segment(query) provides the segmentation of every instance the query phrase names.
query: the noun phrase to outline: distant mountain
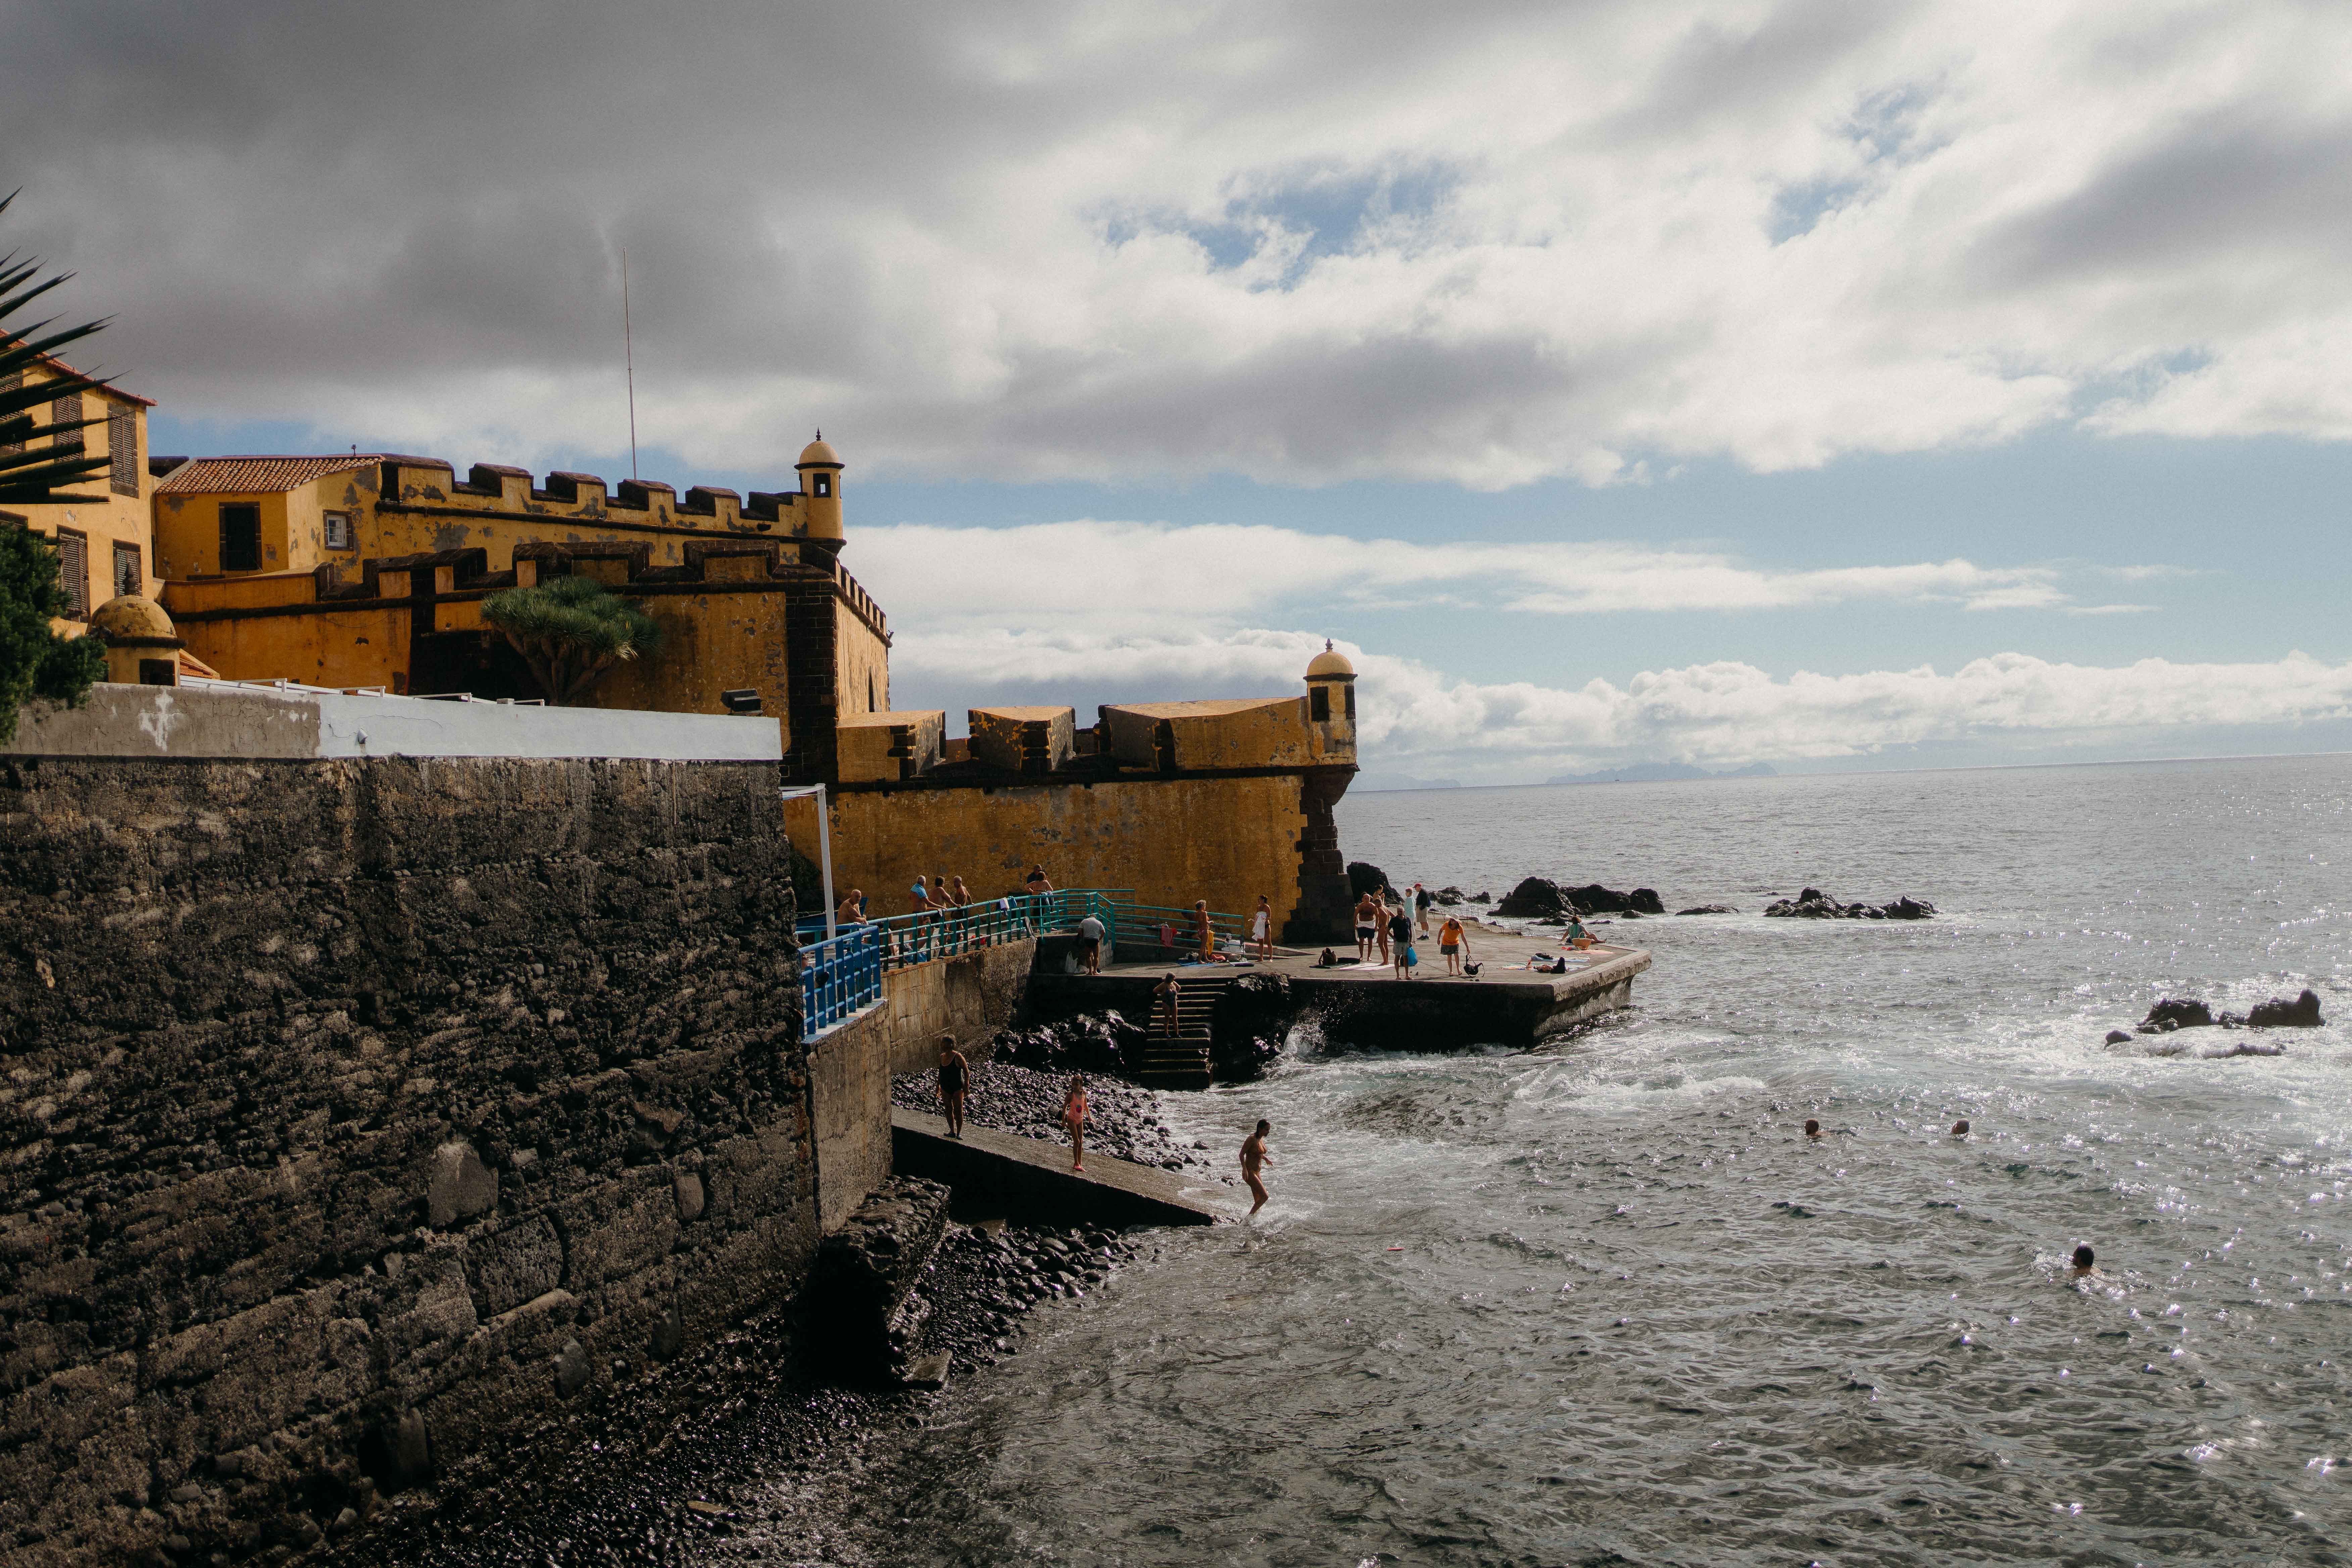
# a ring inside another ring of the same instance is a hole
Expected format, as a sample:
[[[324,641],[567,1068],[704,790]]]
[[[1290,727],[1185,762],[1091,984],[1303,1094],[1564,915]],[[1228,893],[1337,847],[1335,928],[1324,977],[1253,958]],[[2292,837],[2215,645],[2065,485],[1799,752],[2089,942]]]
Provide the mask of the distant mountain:
[[[1643,763],[1585,773],[1554,776],[1546,782],[1553,785],[1585,784],[1633,782],[1652,782],[1777,776],[1777,770],[1768,763],[1757,763],[1742,768],[1715,773],[1688,764],[1670,763]]]
[[[1372,773],[1359,773],[1351,785],[1354,793],[1463,788],[1459,781],[1453,779],[1423,779],[1406,775]]]

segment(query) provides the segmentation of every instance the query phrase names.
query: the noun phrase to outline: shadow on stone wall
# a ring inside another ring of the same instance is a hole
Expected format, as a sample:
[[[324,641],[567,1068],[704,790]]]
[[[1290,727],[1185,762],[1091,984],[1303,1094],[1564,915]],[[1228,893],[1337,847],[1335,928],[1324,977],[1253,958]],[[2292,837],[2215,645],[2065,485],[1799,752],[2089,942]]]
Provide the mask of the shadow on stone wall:
[[[790,878],[772,763],[476,761],[195,763],[0,757],[0,1199],[1,1558],[28,1563],[264,1553],[352,1527],[384,1494],[471,1460],[797,1287],[818,1237]]]

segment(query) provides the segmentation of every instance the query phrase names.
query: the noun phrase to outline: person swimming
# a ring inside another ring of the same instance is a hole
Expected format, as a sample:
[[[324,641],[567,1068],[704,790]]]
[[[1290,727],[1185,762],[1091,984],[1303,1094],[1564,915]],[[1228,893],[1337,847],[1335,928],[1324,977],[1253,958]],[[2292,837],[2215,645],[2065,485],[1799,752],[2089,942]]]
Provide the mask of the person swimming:
[[[1818,1120],[1809,1119],[1805,1121],[1803,1129],[1804,1136],[1812,1140],[1818,1140],[1822,1134]]]
[[[2072,1264],[2074,1273],[2078,1278],[2087,1276],[2095,1272],[2095,1258],[2094,1249],[2086,1244],[2081,1244],[2073,1248]]]
[[[1967,1137],[1970,1131],[1970,1123],[1966,1118],[1956,1121],[1950,1131],[1950,1136],[1957,1138]]]

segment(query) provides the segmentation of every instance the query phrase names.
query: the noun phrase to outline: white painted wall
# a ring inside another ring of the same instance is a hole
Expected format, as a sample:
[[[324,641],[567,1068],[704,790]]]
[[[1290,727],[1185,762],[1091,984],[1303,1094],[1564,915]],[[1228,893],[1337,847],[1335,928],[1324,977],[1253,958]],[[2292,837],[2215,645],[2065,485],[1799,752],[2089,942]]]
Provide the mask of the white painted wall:
[[[692,761],[781,761],[782,732],[777,718],[541,707],[193,680],[173,688],[100,684],[79,710],[30,704],[20,711],[17,737],[4,749],[22,754],[173,757],[335,758],[377,756],[646,759]]]

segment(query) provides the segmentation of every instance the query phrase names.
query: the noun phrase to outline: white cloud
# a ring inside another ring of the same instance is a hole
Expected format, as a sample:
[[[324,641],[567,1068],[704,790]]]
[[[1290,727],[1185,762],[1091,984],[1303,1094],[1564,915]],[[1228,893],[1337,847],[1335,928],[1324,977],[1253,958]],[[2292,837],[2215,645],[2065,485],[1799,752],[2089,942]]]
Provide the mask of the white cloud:
[[[1724,661],[1640,673],[1621,685],[1599,679],[1571,689],[1528,682],[1485,683],[1451,679],[1420,662],[1342,645],[1360,670],[1360,739],[1367,763],[1382,771],[1455,776],[1473,782],[1525,782],[1564,770],[1633,761],[1681,761],[1712,766],[1851,759],[1956,742],[2024,744],[2051,753],[2128,744],[2169,733],[2291,728],[2352,719],[2352,664],[2330,665],[2296,652],[2272,662],[2191,664],[2152,658],[2110,668],[2055,662],[2012,652],[1972,660],[1946,674],[1931,668],[1778,677],[1748,664]],[[957,692],[959,700],[1047,700],[1078,687],[1130,700],[1181,694],[1294,691],[1319,638],[1304,632],[1254,629],[1226,635],[1164,637],[1098,632],[970,631],[902,637],[894,660],[900,683]]]
[[[2058,568],[2039,565],[1983,567],[1963,559],[1893,565],[1793,570],[1759,566],[1719,552],[1603,542],[1457,542],[1437,545],[1254,525],[1150,523],[1086,520],[986,530],[910,524],[857,530],[856,570],[903,626],[931,626],[979,616],[995,625],[1010,615],[1024,625],[1114,624],[1126,628],[1217,626],[1302,602],[1361,609],[1435,605],[1565,616],[1625,612],[1790,610],[1870,601],[1952,605],[1972,610],[2095,608],[2076,605]]]
[[[2352,7],[2111,0],[2042,7],[1643,0],[1548,8],[1503,4],[959,7],[720,3],[680,9],[551,0],[362,7],[92,3],[28,11],[11,32],[13,234],[81,271],[75,300],[121,317],[106,355],[178,414],[288,418],[478,459],[618,448],[625,430],[617,353],[619,249],[632,258],[643,437],[707,468],[782,474],[807,426],[822,422],[864,470],[1109,478],[1229,470],[1281,482],[1412,477],[1494,489],[1560,474],[1604,483],[1682,455],[1724,455],[1760,470],[2000,440],[2051,424],[2173,435],[2352,436],[2352,280],[2340,174],[2352,146]]]

